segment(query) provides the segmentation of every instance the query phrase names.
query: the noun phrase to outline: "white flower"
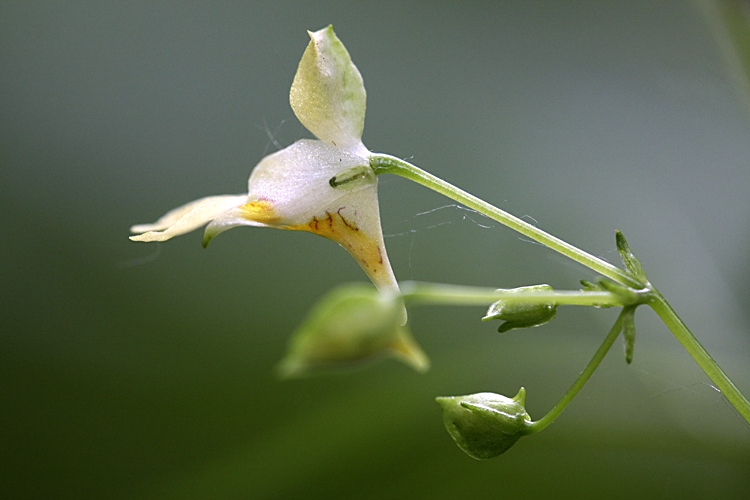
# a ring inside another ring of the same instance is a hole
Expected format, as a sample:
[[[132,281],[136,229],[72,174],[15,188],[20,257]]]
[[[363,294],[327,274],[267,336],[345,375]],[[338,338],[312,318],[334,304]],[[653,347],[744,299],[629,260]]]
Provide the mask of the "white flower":
[[[223,231],[238,226],[257,226],[311,232],[333,240],[350,252],[380,291],[398,291],[398,286],[387,256],[381,229],[377,193],[377,178],[369,165],[370,153],[361,142],[366,104],[366,94],[361,76],[344,46],[329,26],[313,34],[299,65],[290,93],[290,103],[300,122],[320,140],[300,140],[288,147],[264,158],[254,169],[249,179],[247,194],[214,196],[199,199],[169,212],[153,224],[134,225],[130,231],[141,234],[129,237],[135,241],[163,241],[194,230],[208,223],[204,235],[204,246]]]

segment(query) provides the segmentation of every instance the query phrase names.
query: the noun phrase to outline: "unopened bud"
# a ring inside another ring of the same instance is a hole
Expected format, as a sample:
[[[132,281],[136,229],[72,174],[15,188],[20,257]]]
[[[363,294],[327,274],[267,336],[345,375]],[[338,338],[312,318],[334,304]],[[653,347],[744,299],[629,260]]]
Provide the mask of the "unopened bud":
[[[307,318],[292,337],[287,355],[277,368],[281,376],[287,377],[303,375],[322,369],[345,367],[385,355],[397,358],[422,373],[429,368],[429,360],[414,339],[406,326],[401,324],[403,316],[403,304],[398,296],[389,297],[378,292],[374,287],[362,284],[341,286],[327,295],[316,304]]]
[[[551,303],[525,302],[503,298],[491,305],[482,321],[488,321],[494,319],[500,319],[506,321],[497,329],[501,333],[518,328],[527,328],[542,325],[554,319],[556,312],[556,305]],[[508,293],[517,294],[544,293],[553,291],[551,286],[544,284],[542,285],[528,286],[505,290],[498,290]]]
[[[531,432],[531,419],[524,407],[526,390],[522,387],[513,399],[493,393],[481,393],[464,396],[435,398],[442,408],[445,426],[451,436],[460,448],[470,456],[477,459],[488,459],[504,453],[521,437]]]

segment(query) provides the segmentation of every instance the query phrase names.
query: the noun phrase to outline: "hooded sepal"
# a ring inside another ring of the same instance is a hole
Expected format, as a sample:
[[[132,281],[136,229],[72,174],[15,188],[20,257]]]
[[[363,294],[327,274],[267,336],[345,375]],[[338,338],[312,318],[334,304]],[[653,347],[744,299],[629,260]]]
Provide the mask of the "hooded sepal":
[[[352,255],[381,292],[398,292],[398,285],[389,262],[382,233],[377,192],[377,179],[366,160],[332,145],[318,140],[302,139],[288,147],[263,159],[255,168],[248,182],[249,200],[253,200],[218,217],[206,229],[204,244],[228,228],[244,225],[263,225],[280,229],[306,231],[325,237],[341,245]]]

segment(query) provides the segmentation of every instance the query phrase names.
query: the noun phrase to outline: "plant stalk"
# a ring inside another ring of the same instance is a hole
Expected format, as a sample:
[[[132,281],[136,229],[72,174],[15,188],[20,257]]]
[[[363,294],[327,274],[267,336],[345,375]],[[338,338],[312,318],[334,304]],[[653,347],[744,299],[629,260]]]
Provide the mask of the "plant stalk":
[[[373,154],[370,158],[370,165],[377,175],[388,173],[395,174],[414,181],[462,204],[570,258],[611,279],[626,286],[634,288],[643,288],[645,284],[640,283],[631,276],[615,266],[596,257],[500,209],[405,161],[393,156],[384,154]]]
[[[581,373],[572,386],[550,412],[537,421],[530,423],[529,426],[532,433],[541,431],[554,421],[580,391],[595,371],[619,335],[622,329],[622,324],[623,312],[621,312],[612,328],[586,367]]]
[[[750,425],[750,403],[716,362],[703,347],[661,294],[653,289],[654,300],[648,303],[690,355],[711,380],[722,394],[744,419]]]
[[[451,305],[476,306],[490,305],[502,299],[512,303],[522,303],[589,306],[623,306],[621,299],[616,295],[606,291],[601,292],[576,290],[519,292],[483,287],[477,287],[443,284],[415,282],[400,282],[400,295],[408,304]]]

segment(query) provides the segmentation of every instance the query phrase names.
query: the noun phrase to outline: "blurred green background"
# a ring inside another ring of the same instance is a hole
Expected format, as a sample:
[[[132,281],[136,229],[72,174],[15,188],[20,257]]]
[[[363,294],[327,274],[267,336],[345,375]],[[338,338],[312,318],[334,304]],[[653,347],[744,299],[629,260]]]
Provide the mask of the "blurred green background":
[[[654,282],[744,393],[750,395],[750,108],[730,69],[706,10],[695,2],[393,1],[363,2],[0,2],[0,213],[3,219],[0,339],[0,498],[258,498],[448,498],[522,495],[527,498],[746,498],[750,482],[750,430],[650,310],[640,310],[634,364],[626,366],[619,343],[572,405],[543,433],[524,439],[502,457],[480,463],[461,453],[444,430],[435,396],[491,391],[513,396],[523,384],[531,417],[542,417],[576,378],[613,322],[616,310],[561,309],[555,322],[536,329],[499,335],[478,308],[418,308],[409,314],[415,335],[432,359],[432,371],[419,375],[391,360],[351,374],[281,382],[272,373],[291,333],[317,298],[340,283],[367,279],[345,250],[311,234],[250,228],[230,231],[203,251],[199,231],[160,245],[128,242],[128,228],[202,195],[244,192],[251,168],[266,154],[308,135],[288,106],[288,91],[310,31],[332,23],[364,76],[369,106],[363,142],[371,149],[413,159],[414,163],[611,262],[618,263],[613,231],[622,230]],[[593,274],[485,219],[451,206],[451,202],[401,178],[383,177],[380,186],[382,219],[390,258],[399,279],[510,287],[540,283],[571,289]]]

